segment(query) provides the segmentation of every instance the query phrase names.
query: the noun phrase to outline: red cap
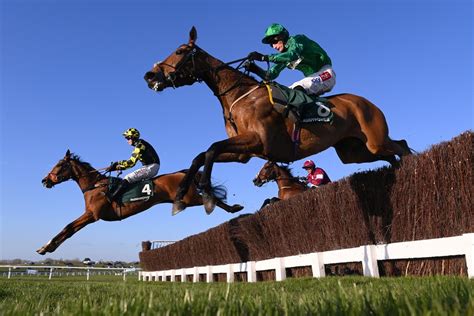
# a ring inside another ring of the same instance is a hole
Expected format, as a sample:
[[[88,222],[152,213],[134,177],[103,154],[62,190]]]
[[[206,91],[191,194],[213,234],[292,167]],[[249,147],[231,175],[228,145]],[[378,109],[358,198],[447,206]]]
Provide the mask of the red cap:
[[[315,163],[311,160],[306,160],[304,163],[302,168],[304,169],[315,168]]]

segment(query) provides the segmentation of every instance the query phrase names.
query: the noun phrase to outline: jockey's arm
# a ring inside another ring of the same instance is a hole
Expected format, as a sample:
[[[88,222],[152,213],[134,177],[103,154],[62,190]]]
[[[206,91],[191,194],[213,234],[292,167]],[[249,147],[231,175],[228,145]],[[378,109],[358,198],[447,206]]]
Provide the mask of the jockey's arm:
[[[288,47],[286,51],[281,53],[273,54],[269,55],[268,57],[269,61],[278,64],[282,64],[286,65],[297,60],[302,55],[303,49],[303,45],[295,42],[296,41],[291,41],[288,43]]]
[[[284,63],[283,65],[278,64],[274,65],[267,71],[264,70],[260,67],[254,63],[253,62],[246,65],[245,64],[245,68],[249,71],[256,74],[257,75],[262,79],[268,81],[270,81],[276,78],[279,74],[285,67]]]
[[[123,170],[128,169],[134,167],[141,156],[143,148],[137,146],[133,151],[131,157],[127,160],[118,161],[117,170]]]
[[[263,76],[262,78],[268,81],[270,81],[276,79],[284,68],[286,67],[286,64],[282,63],[280,64],[276,64],[271,67],[270,68],[265,74],[264,78]]]

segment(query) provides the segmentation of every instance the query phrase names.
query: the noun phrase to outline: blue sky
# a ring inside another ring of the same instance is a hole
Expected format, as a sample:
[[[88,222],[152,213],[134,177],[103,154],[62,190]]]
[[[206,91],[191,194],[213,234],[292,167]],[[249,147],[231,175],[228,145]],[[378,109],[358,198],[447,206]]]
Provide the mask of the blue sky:
[[[315,40],[330,54],[338,78],[332,94],[348,92],[364,96],[379,106],[386,115],[392,139],[405,138],[414,150],[421,151],[473,128],[473,9],[471,0],[391,1],[297,1],[294,5],[287,1],[258,2],[254,1],[116,1],[3,0],[0,12],[1,41],[0,88],[1,123],[0,259],[45,259],[34,252],[84,211],[82,194],[74,182],[67,182],[49,190],[43,188],[40,181],[69,148],[97,168],[106,166],[112,161],[128,158],[132,149],[120,135],[127,127],[136,127],[157,150],[162,161],[161,174],[189,167],[193,157],[214,142],[226,138],[219,103],[204,83],[156,94],[147,88],[143,76],[155,61],[164,59],[180,44],[187,42],[190,27],[197,26],[199,46],[225,62],[246,56],[251,50],[272,54],[271,48],[260,43],[266,27],[275,22],[284,24],[292,35],[302,33]],[[202,207],[190,208],[175,217],[171,217],[171,205],[163,204],[121,222],[98,222],[85,227],[46,258],[91,258],[95,260],[138,260],[141,240],[177,240],[213,227],[233,217],[218,209],[208,217]],[[242,213],[255,211],[265,198],[276,195],[277,187],[273,182],[262,188],[254,187],[251,180],[265,161],[255,158],[247,164],[217,164],[212,171],[215,181],[228,187],[230,203],[244,204]],[[333,148],[312,157],[335,181],[357,171],[378,168],[382,163],[342,165]],[[285,70],[277,80],[285,85],[302,78],[300,72]],[[296,175],[303,175],[302,160],[291,165]]]

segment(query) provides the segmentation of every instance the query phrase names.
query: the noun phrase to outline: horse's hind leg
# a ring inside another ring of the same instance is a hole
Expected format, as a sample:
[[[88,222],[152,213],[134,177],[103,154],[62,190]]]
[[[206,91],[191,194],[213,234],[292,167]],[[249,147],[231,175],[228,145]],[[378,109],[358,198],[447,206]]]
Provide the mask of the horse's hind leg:
[[[191,185],[200,167],[204,164],[205,160],[205,152],[202,152],[194,158],[190,167],[181,181],[178,188],[172,208],[172,214],[175,215],[182,211],[186,208],[186,204],[183,200]]]
[[[238,212],[244,208],[242,205],[236,204],[235,204],[231,206],[227,204],[220,200],[217,200],[216,203],[217,206],[221,208],[230,213],[234,213]]]
[[[407,141],[403,139],[401,140],[392,140],[392,142],[393,142],[400,147],[400,149],[403,153],[403,155],[408,155],[412,154],[412,150],[411,149],[408,145]]]
[[[43,255],[48,252],[54,252],[65,240],[69,238],[73,235],[78,231],[87,225],[96,221],[91,212],[86,212],[78,218],[69,224],[57,235],[44,246],[37,250],[37,253]]]
[[[364,140],[368,150],[373,154],[380,157],[383,156],[389,156],[398,155],[399,157],[410,154],[411,152],[405,140],[395,141],[391,140],[388,135],[388,126],[384,115],[381,110],[369,101],[363,98],[362,98],[357,101],[359,110],[355,115],[359,124],[361,134],[359,139]]]
[[[365,143],[361,140],[357,138],[344,138],[334,145],[336,152],[343,163],[357,163],[372,162],[382,160],[389,162],[393,166],[397,166],[398,162],[395,155],[377,155],[370,152],[367,147]]]

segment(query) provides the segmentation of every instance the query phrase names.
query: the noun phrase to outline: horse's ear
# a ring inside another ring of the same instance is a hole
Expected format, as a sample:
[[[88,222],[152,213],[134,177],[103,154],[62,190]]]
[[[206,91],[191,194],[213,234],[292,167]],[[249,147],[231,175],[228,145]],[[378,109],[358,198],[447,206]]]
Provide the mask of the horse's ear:
[[[65,155],[65,158],[70,158],[71,153],[69,149],[68,149]]]
[[[190,34],[189,43],[187,44],[191,45],[194,45],[197,39],[197,31],[195,27],[193,26],[190,31],[190,32],[189,36]]]

